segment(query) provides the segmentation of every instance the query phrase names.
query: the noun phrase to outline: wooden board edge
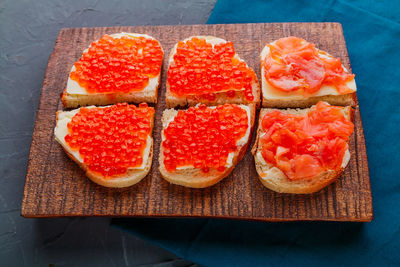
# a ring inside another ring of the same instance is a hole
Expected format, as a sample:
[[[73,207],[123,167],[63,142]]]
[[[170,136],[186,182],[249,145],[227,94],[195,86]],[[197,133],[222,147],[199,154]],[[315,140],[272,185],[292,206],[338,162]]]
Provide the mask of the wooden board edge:
[[[41,218],[63,218],[67,217],[76,218],[95,217],[118,218],[158,218],[171,219],[175,218],[188,219],[202,218],[213,219],[242,220],[260,222],[311,222],[315,221],[324,222],[371,222],[373,218],[372,214],[370,215],[357,218],[350,218],[346,217],[340,218],[324,218],[320,217],[314,218],[273,218],[251,217],[245,216],[241,217],[237,216],[223,216],[201,215],[183,215],[179,214],[167,215],[163,214],[141,215],[131,215],[127,214],[123,215],[113,215],[101,214],[103,215],[95,214],[88,215],[76,214],[48,214],[44,215],[38,214],[25,214],[21,216],[28,219]]]
[[[38,119],[40,115],[40,110],[42,107],[42,103],[45,98],[43,95],[43,89],[46,85],[45,82],[48,78],[51,68],[51,64],[56,54],[56,45],[59,40],[64,32],[62,28],[58,34],[55,42],[53,48],[53,50],[49,57],[48,62],[43,80],[42,86],[41,87],[38,106],[36,112],[33,130],[32,133],[30,146],[29,151],[28,162],[24,185],[22,201],[21,208],[21,216],[25,217],[28,216],[27,206],[29,185],[30,177],[32,174],[33,163],[31,159],[34,152],[34,144],[33,142],[35,135],[38,131]],[[57,110],[57,107],[54,108]],[[50,151],[47,152],[50,153]]]
[[[225,24],[221,23],[213,24],[181,24],[159,25],[122,25],[116,26],[94,27],[64,27],[59,29],[59,35],[70,30],[74,30],[78,29],[83,30],[96,30],[107,29],[107,30],[133,27],[159,28],[162,27],[185,27],[189,26],[194,27],[210,27],[230,25],[250,25],[248,26],[255,25],[268,25],[277,24],[281,25],[284,24],[288,25],[295,24],[313,24],[324,25],[322,24],[331,25],[335,25],[339,26],[342,33],[343,33],[343,28],[341,23],[337,22],[274,22],[270,23],[233,23]]]
[[[372,221],[374,217],[373,206],[373,201],[371,183],[370,173],[369,168],[369,164],[366,146],[364,131],[362,120],[361,112],[358,104],[357,102],[357,106],[354,109],[354,113],[358,113],[353,115],[359,117],[359,122],[360,126],[358,130],[360,133],[361,137],[359,141],[357,137],[355,137],[357,146],[360,142],[364,153],[362,153],[363,158],[363,162],[365,162],[366,167],[364,171],[366,172],[366,184],[368,188],[368,199],[366,207],[366,211],[370,220],[371,221]]]

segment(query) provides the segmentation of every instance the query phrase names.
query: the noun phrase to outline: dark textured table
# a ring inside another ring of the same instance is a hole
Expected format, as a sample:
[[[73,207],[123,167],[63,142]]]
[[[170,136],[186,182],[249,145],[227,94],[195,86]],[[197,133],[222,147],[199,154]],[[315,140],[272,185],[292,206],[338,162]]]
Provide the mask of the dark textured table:
[[[84,27],[130,25],[197,24],[205,23],[215,3],[214,0],[193,1],[137,0],[108,1],[84,0],[75,1],[55,0],[0,0],[0,7],[0,223],[0,266],[7,266],[71,266],[134,266],[138,265],[185,266],[193,264],[168,252],[109,226],[110,220],[105,218],[24,219],[20,215],[20,208],[33,126],[44,74],[49,55],[52,51],[59,29],[65,27]]]

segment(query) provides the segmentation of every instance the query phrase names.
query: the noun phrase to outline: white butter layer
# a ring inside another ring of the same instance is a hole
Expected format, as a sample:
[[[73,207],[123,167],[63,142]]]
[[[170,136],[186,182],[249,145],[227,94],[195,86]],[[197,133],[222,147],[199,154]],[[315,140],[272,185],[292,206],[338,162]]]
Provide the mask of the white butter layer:
[[[246,110],[248,121],[248,126],[245,135],[240,139],[236,142],[236,146],[239,147],[243,146],[247,143],[250,136],[251,126],[251,118],[250,109],[248,106],[244,105],[237,105],[242,109]],[[232,166],[233,164],[233,160],[235,153],[236,152],[232,152],[228,154],[228,155],[225,167],[228,168]],[[193,165],[185,165],[187,166],[182,166],[175,168],[178,170],[182,170],[191,168],[195,168],[194,167]],[[169,124],[169,123],[173,121],[175,117],[174,117],[168,120],[163,127],[163,128],[167,128]],[[162,141],[165,141],[165,136],[163,131],[162,137]],[[214,108],[215,110],[216,106],[212,106],[208,108]]]
[[[66,90],[67,94],[78,95],[86,95],[90,94],[86,91],[86,89],[79,85],[79,83],[73,80],[69,77],[68,78]],[[122,33],[111,34],[110,36],[114,38],[120,38],[124,37],[133,38],[144,37],[146,38],[155,40],[154,38],[150,36],[145,34],[129,33],[121,32]],[[149,82],[147,86],[140,91],[140,92],[145,93],[148,91],[153,91],[158,87],[159,83],[159,77],[160,73],[155,77],[149,78]],[[70,73],[76,70],[75,66],[72,66]],[[85,49],[82,53],[86,53],[89,49]],[[103,94],[108,94],[106,93],[100,93]]]
[[[305,98],[302,93],[298,91],[290,92],[284,92],[280,90],[273,87],[266,79],[264,74],[265,70],[263,63],[261,66],[261,71],[262,87],[263,97],[268,99],[275,100],[282,100],[286,101],[295,100],[301,100]],[[307,98],[312,97],[322,96],[329,95],[340,95],[335,86],[326,85],[322,85],[319,91],[318,91],[313,94],[307,96]],[[262,64],[264,60],[270,53],[270,48],[267,46],[265,46],[260,55]],[[351,79],[346,85],[353,91],[356,92],[357,88],[356,86],[355,79]],[[320,53],[319,56],[327,58],[334,58],[327,54]],[[342,66],[347,73],[349,71],[343,66]],[[275,42],[270,43],[274,44]]]
[[[80,108],[70,111],[66,111],[62,112],[58,115],[58,119],[57,124],[54,130],[55,139],[62,145],[64,149],[74,156],[80,163],[83,163],[83,159],[80,155],[78,150],[72,150],[65,141],[65,137],[68,133],[67,124],[71,121],[75,114],[79,112]],[[148,160],[150,153],[152,142],[153,141],[150,135],[147,135],[146,147],[143,152],[143,161],[141,166],[127,168],[130,169],[136,169],[140,170],[144,169]],[[95,106],[90,106],[86,108],[95,108]],[[100,108],[105,108],[104,106]]]

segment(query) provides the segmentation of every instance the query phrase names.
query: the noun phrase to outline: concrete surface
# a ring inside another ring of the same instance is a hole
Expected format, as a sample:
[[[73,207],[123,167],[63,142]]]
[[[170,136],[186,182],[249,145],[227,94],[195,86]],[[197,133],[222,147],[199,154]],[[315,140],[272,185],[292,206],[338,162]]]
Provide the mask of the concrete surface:
[[[107,1],[85,0],[70,1],[62,0],[0,0],[0,266],[129,266],[146,265],[169,266],[187,266],[193,264],[164,250],[109,226],[110,219],[100,218],[24,219],[20,215],[20,208],[32,131],[45,69],[59,29],[63,27],[83,27],[129,25],[196,24],[205,23],[215,3],[215,0],[190,1],[136,0]]]

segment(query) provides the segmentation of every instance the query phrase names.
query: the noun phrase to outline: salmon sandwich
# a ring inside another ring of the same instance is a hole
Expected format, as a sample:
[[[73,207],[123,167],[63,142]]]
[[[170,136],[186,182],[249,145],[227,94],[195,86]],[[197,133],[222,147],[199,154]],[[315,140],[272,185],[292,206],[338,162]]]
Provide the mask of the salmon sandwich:
[[[271,109],[261,109],[256,141],[252,151],[255,158],[256,170],[263,185],[276,192],[301,194],[317,192],[337,179],[349,163],[350,155],[348,142],[355,127],[352,122],[353,112],[351,107],[332,106],[324,102],[319,102],[314,106],[308,109],[287,109],[283,110]]]
[[[336,58],[324,51],[317,49],[315,45],[297,37],[286,37],[275,41],[265,46],[261,53],[260,58],[262,89],[262,106],[276,108],[306,108],[316,104],[319,101],[325,101],[333,105],[347,106],[351,106],[355,105],[356,86],[354,76],[342,64],[340,59]]]

